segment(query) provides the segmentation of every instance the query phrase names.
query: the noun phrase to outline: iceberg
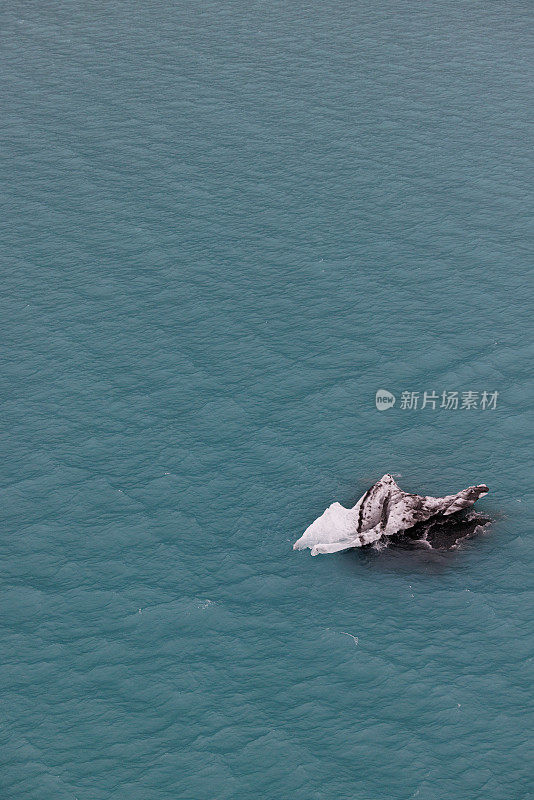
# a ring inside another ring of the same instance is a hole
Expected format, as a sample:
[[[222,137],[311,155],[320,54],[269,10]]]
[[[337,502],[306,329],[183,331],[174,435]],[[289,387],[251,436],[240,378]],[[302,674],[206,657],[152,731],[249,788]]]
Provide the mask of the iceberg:
[[[485,484],[471,486],[455,494],[439,498],[403,492],[390,474],[386,474],[361,497],[353,508],[346,508],[337,502],[329,506],[322,515],[311,524],[293,546],[295,550],[310,548],[312,555],[331,553],[375,543],[382,539],[419,527],[421,523],[438,521],[470,507],[490,490]]]

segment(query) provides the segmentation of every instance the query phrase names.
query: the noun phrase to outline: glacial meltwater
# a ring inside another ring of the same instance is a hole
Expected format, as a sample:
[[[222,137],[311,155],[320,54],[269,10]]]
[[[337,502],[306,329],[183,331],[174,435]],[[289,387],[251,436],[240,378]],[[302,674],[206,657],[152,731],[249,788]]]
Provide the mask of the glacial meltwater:
[[[2,340],[0,599],[0,797],[5,800],[521,800],[533,797],[531,750],[534,538],[532,498],[533,437],[531,223],[533,173],[527,123],[532,107],[532,5],[526,2],[254,1],[219,0],[75,2],[12,0],[2,10],[1,40]],[[407,492],[440,497],[483,483],[490,489],[475,505],[492,523],[451,551],[370,546],[313,558],[291,546],[331,502],[350,506],[386,472]]]

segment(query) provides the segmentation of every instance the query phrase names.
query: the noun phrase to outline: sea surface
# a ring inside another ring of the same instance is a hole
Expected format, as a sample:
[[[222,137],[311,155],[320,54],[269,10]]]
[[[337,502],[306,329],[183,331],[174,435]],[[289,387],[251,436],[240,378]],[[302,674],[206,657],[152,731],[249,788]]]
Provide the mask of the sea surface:
[[[337,0],[71,2],[11,0],[1,10],[1,303],[0,796],[3,800],[519,800],[532,799],[533,649],[533,310],[531,216],[534,174],[527,125],[531,110],[533,6],[528,2]],[[490,529],[453,552],[362,550],[312,558],[291,545],[332,501],[350,504],[387,471],[408,491],[441,496],[484,481],[491,491],[478,505],[495,520]],[[475,393],[477,407],[440,408],[442,392]],[[394,408],[377,411],[374,394],[383,388],[396,396]],[[495,407],[482,408],[484,392],[497,393]]]

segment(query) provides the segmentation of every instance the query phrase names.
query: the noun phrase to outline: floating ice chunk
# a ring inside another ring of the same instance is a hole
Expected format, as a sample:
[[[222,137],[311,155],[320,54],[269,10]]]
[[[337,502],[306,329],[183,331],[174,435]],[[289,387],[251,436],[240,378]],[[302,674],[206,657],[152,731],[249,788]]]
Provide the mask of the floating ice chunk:
[[[436,517],[447,516],[469,507],[489,491],[486,485],[471,486],[456,494],[438,498],[407,493],[401,490],[391,475],[386,474],[361,497],[353,508],[348,509],[335,502],[316,520],[306,530],[303,535],[294,545],[294,549],[303,549],[310,547],[312,556],[321,553],[332,553],[376,542],[383,537],[388,537]]]

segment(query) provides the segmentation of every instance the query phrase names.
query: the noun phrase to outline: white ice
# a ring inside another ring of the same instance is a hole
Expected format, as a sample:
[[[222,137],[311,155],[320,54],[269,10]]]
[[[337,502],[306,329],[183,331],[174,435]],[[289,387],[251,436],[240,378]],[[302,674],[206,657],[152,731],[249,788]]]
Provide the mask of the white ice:
[[[416,523],[426,521],[437,515],[449,515],[472,505],[480,497],[489,492],[486,485],[472,486],[456,494],[438,498],[407,493],[401,490],[391,475],[386,474],[360,498],[354,507],[349,509],[336,502],[329,506],[323,514],[310,525],[293,546],[297,550],[310,548],[312,555],[331,553],[376,542],[380,539],[413,527]]]

